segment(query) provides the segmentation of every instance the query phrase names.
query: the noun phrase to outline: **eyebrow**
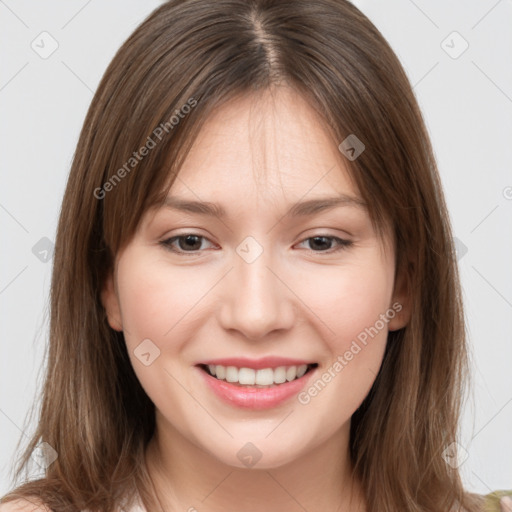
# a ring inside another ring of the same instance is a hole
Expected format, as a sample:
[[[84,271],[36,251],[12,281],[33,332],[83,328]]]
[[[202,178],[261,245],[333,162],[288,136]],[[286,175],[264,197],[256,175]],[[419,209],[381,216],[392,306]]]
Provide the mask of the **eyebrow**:
[[[310,216],[320,212],[333,209],[339,207],[353,207],[367,211],[367,205],[363,200],[344,194],[338,196],[313,199],[294,203],[289,209],[286,216],[290,217],[305,216]],[[221,205],[210,202],[186,200],[171,196],[168,196],[164,202],[164,207],[180,211],[223,218],[227,215],[226,211]]]

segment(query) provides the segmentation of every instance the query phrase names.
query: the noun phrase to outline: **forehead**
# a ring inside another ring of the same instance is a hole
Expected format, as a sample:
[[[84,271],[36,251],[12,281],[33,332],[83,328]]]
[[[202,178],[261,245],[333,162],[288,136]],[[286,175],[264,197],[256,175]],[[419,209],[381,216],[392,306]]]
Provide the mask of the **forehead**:
[[[170,190],[171,195],[201,198],[210,200],[231,195],[233,199],[255,194],[262,200],[297,199],[311,191],[317,195],[334,193],[358,196],[357,188],[352,180],[344,158],[330,134],[323,120],[310,104],[297,92],[287,87],[279,88],[237,97],[218,107],[205,121]]]

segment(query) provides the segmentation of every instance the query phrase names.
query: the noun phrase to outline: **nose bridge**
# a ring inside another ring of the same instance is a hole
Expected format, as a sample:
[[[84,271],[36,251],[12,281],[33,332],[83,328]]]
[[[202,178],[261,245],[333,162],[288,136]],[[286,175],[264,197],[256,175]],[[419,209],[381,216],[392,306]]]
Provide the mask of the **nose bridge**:
[[[272,250],[265,248],[252,237],[247,237],[236,249],[237,254],[234,254],[233,271],[229,273],[226,291],[221,311],[221,322],[225,329],[234,329],[239,331],[249,338],[258,339],[275,330],[289,329],[293,324],[293,308],[290,292],[276,276],[280,273],[276,265]]]

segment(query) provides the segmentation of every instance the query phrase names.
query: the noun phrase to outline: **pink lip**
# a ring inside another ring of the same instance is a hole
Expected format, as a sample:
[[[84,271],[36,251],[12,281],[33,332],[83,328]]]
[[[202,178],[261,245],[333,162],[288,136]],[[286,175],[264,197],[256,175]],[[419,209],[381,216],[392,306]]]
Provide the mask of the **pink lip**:
[[[306,385],[312,375],[316,370],[312,369],[301,377],[292,381],[277,385],[271,388],[260,388],[248,386],[242,386],[218,379],[212,376],[200,367],[196,367],[201,374],[210,390],[221,399],[231,405],[242,408],[256,410],[268,409],[279,405],[299,393]],[[250,367],[241,365],[241,367]],[[234,364],[231,366],[238,366]]]
[[[215,360],[202,361],[197,364],[210,365],[233,366],[240,368],[244,367],[253,369],[274,368],[282,366],[299,366],[305,364],[311,364],[315,363],[302,360],[278,357],[274,356],[269,356],[259,359],[250,359],[241,357],[239,358],[213,359]]]

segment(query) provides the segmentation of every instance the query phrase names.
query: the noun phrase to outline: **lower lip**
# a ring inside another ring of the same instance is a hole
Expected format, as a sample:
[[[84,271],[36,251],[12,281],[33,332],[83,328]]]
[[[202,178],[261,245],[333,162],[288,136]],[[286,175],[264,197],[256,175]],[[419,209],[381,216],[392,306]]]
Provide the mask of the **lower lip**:
[[[256,410],[268,409],[279,405],[299,393],[305,386],[311,376],[315,371],[314,367],[301,377],[292,381],[277,385],[270,388],[260,388],[235,385],[226,381],[217,379],[199,367],[197,367],[211,390],[220,398],[229,404],[237,407]]]

